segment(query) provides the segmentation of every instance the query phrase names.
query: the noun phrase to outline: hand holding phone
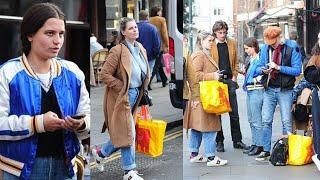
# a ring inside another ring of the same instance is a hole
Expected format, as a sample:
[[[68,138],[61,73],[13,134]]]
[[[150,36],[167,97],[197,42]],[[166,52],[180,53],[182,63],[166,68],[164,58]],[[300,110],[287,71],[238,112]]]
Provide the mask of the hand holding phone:
[[[271,68],[266,67],[262,67],[261,69],[264,74],[269,74],[271,70]]]
[[[217,72],[220,74],[224,74],[225,72],[225,70],[222,70]]]
[[[71,116],[71,118],[76,119],[81,119],[85,117],[85,114],[81,114],[83,115],[77,115]]]

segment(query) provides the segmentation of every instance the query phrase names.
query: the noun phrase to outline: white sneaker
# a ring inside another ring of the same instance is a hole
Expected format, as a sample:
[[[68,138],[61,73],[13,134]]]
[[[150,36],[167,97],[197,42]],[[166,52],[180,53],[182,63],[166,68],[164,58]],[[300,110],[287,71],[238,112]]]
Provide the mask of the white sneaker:
[[[210,161],[207,162],[207,166],[210,166],[208,167],[213,166],[221,166],[226,165],[228,161],[226,160],[221,159],[217,156],[215,156],[214,160]]]
[[[139,176],[137,171],[133,170],[130,170],[128,173],[123,176],[123,180],[145,180],[143,178]]]
[[[105,171],[104,170],[104,167],[102,163],[101,163],[103,159],[103,158],[98,155],[97,149],[92,149],[92,153],[93,157],[94,158],[97,165],[98,170],[101,172]]]
[[[203,155],[198,154],[198,155],[194,157],[190,157],[190,162],[193,163],[202,163],[207,162],[207,158],[202,156]]]
[[[312,156],[312,159],[315,164],[320,172],[320,161],[317,156],[317,154],[316,154]]]

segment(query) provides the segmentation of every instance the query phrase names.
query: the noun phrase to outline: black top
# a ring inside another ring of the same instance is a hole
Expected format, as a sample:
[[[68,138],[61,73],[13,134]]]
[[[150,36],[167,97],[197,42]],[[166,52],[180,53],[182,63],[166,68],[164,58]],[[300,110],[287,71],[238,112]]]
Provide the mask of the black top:
[[[227,75],[227,78],[230,79],[232,78],[232,72],[230,64],[229,56],[228,47],[226,43],[218,43],[217,46],[218,53],[219,59],[219,67],[220,71],[224,70],[224,75]]]
[[[37,150],[37,156],[63,156],[64,152],[63,138],[63,134],[62,130],[56,130],[58,131],[51,132],[39,133],[38,145]],[[57,100],[54,90],[53,86],[52,84],[48,92],[42,89],[42,97],[41,102],[42,104],[41,109],[41,113],[44,114],[49,111],[51,111],[57,114],[60,119],[61,117],[61,113]]]

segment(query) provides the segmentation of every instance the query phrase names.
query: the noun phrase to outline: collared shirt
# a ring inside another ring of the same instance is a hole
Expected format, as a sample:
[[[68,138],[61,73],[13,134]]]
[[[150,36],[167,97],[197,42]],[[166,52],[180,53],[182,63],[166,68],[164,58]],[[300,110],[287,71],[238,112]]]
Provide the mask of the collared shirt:
[[[226,37],[224,41],[220,41],[219,39],[215,38],[215,42],[216,44],[221,43],[226,43],[227,45],[227,40]]]
[[[135,43],[135,45],[133,45],[129,42],[126,39],[126,42],[131,53],[132,57],[131,68],[132,66],[131,79],[129,86],[131,88],[136,88],[141,86],[142,84],[142,82],[145,77],[147,73],[147,65],[145,62],[143,55],[141,54],[139,46]]]

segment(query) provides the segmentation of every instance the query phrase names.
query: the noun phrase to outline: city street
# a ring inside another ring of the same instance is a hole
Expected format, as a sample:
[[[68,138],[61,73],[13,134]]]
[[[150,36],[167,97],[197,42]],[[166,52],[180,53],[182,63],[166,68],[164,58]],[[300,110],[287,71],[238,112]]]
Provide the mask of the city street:
[[[165,179],[182,179],[182,126],[172,128],[172,124],[181,123],[182,117],[182,110],[174,108],[170,103],[168,87],[162,88],[160,83],[153,83],[152,86],[153,90],[148,92],[150,96],[152,96],[153,105],[150,109],[151,114],[154,119],[160,119],[168,122],[167,128],[169,127],[174,129],[167,131],[164,144],[164,151],[163,155],[157,158],[153,158],[140,154],[136,155],[137,170],[143,174],[142,178],[158,180]],[[102,109],[104,92],[104,87],[101,86],[91,88],[91,147],[99,147],[108,140],[108,133],[100,133],[104,117]],[[122,179],[123,171],[121,168],[121,162],[120,153],[118,152],[108,158],[103,162],[105,170],[104,172],[100,172],[96,167],[96,163],[91,159],[90,167],[91,169],[91,179],[96,179],[111,180]]]
[[[229,115],[226,114],[222,116],[223,127],[225,138],[224,145],[225,143],[225,153],[216,153],[220,158],[228,160],[228,164],[226,166],[218,167],[207,167],[206,164],[190,164],[189,159],[188,140],[184,130],[183,147],[184,147],[183,154],[183,180],[211,180],[213,179],[226,180],[236,179],[239,180],[247,180],[251,179],[260,180],[285,179],[296,180],[309,179],[307,180],[315,179],[319,179],[319,173],[314,164],[311,164],[303,166],[274,166],[268,162],[259,162],[255,161],[254,157],[243,154],[242,150],[234,149],[232,144],[230,128]],[[241,129],[243,138],[243,142],[249,145],[251,142],[251,131],[246,116],[246,95],[240,87],[237,92],[239,111]],[[272,140],[273,144],[281,135],[282,131],[282,127],[280,118],[279,107],[277,107],[274,117]],[[242,86],[243,78],[239,77],[238,81],[241,88]],[[203,143],[200,152],[203,152]]]

